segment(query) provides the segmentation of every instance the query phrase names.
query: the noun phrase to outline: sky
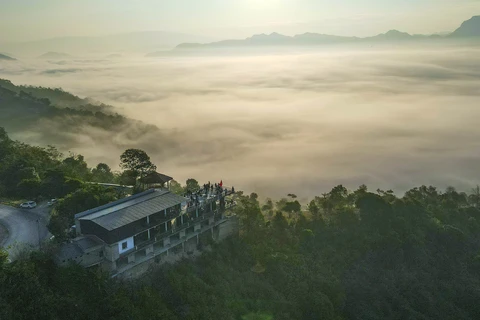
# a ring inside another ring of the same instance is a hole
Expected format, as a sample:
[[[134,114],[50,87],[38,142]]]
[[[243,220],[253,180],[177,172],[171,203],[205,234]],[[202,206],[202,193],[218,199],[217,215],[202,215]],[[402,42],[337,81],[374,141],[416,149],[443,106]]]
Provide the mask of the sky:
[[[241,38],[260,33],[279,32],[290,35],[306,32],[314,32],[350,36],[369,36],[395,29],[411,33],[430,33],[452,31],[463,21],[480,14],[480,0],[474,0],[314,0],[143,0],[139,1],[127,0],[87,0],[77,1],[55,0],[0,0],[0,42],[27,41],[67,36],[95,36],[127,32],[153,30],[172,31],[222,38]]]

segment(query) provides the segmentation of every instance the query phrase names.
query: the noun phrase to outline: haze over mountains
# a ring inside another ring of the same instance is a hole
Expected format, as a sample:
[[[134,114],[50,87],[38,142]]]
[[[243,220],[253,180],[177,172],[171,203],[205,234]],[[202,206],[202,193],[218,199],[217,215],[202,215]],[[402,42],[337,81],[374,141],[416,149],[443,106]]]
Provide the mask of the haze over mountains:
[[[431,39],[436,40],[444,38],[452,39],[456,38],[473,37],[480,37],[480,16],[475,16],[466,21],[456,30],[451,34],[443,36],[438,34],[428,35],[414,35],[396,30],[391,30],[385,33],[370,37],[361,38],[357,37],[349,37],[312,33],[299,34],[291,37],[277,33],[255,35],[246,39],[238,40],[226,40],[208,43],[182,43],[175,48],[176,50],[193,49],[214,48],[237,47],[275,46],[302,46],[317,45],[339,43],[356,43],[367,42],[390,41],[427,40]],[[156,56],[154,52],[151,56]]]
[[[67,59],[72,58],[72,56],[68,54],[59,52],[48,52],[39,56],[38,58],[43,59]]]
[[[15,42],[0,44],[0,48],[14,52],[38,55],[47,52],[96,53],[103,52],[146,52],[154,50],[165,49],[171,48],[183,42],[205,42],[215,40],[214,38],[180,33],[160,31],[144,31],[142,32],[136,32],[93,37],[65,37],[48,39],[36,41],[20,42]]]
[[[0,96],[0,126],[5,126],[13,138],[39,145],[55,144],[64,152],[72,151],[84,155],[92,161],[118,165],[118,155],[128,147],[143,148],[162,166],[162,171],[184,180],[192,176],[208,180],[213,175],[234,181],[248,190],[280,195],[296,190],[304,194],[340,182],[352,187],[365,182],[379,187],[403,190],[425,181],[444,187],[456,175],[455,185],[467,188],[477,183],[471,180],[478,162],[477,149],[480,133],[475,121],[478,117],[480,47],[477,43],[478,17],[462,24],[451,36],[413,36],[396,30],[373,37],[378,42],[359,45],[364,39],[307,33],[297,37],[290,37],[277,33],[252,37],[260,42],[278,42],[300,39],[308,43],[311,39],[342,43],[347,38],[347,45],[315,46],[296,46],[277,55],[279,46],[269,51],[260,46],[248,50],[257,54],[241,54],[242,50],[232,49],[230,55],[190,59],[150,59],[118,52],[98,52],[94,59],[64,48],[45,50],[28,58],[11,53],[18,61],[0,61],[0,76],[16,83],[44,87],[37,90],[28,86],[8,86]],[[83,98],[88,97],[113,106],[111,113],[123,114],[124,118],[107,115],[95,111],[66,105],[73,101],[82,101],[55,89],[60,87]],[[291,186],[286,177],[298,177],[302,184]],[[55,58],[60,53],[70,54],[72,58]],[[171,50],[172,56],[181,56],[183,51]],[[439,159],[437,167],[429,162],[432,157]],[[0,47],[8,57],[11,51]],[[38,59],[47,51],[47,59]]]
[[[35,56],[42,59],[67,59],[77,56],[89,54],[111,58],[118,58],[121,54],[134,52],[149,56],[156,56],[175,55],[182,51],[190,51],[200,49],[245,48],[287,46],[293,47],[300,46],[314,46],[330,44],[362,44],[416,41],[426,41],[480,37],[480,16],[475,16],[464,22],[452,33],[440,33],[428,35],[412,34],[395,30],[369,37],[350,37],[308,32],[291,36],[283,35],[279,33],[263,34],[254,35],[245,39],[234,39],[211,42],[214,38],[173,32],[155,31],[136,32],[94,37],[64,37],[36,41],[0,44],[0,49],[22,55]],[[10,60],[8,55],[0,55],[1,60]]]
[[[0,53],[0,60],[11,60],[9,61],[17,60],[11,57]]]

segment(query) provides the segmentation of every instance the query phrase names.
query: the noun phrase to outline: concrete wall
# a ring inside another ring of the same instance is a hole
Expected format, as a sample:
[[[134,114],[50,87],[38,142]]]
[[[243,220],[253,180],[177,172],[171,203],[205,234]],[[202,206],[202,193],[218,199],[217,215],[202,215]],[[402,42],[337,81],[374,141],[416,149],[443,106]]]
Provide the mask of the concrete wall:
[[[110,261],[114,261],[118,259],[119,257],[119,252],[117,243],[112,245],[106,245],[104,250],[105,252],[105,258]]]
[[[81,225],[79,220],[77,219],[75,219],[75,223],[76,229],[75,227],[76,236],[80,236],[81,234]]]
[[[217,241],[221,241],[231,235],[238,233],[238,219],[235,217],[230,217],[228,220],[220,224],[213,229],[213,224],[211,229],[207,229],[202,233],[187,239],[187,241],[179,242],[175,243],[174,247],[169,248],[168,251],[161,254],[155,255],[154,254],[153,246],[145,249],[148,256],[151,256],[151,259],[135,265],[134,258],[135,253],[132,253],[129,262],[133,263],[132,267],[122,273],[116,276],[120,278],[136,278],[141,276],[151,268],[155,268],[165,263],[175,263],[184,258],[193,258],[199,256],[202,252],[197,250],[197,236],[201,242],[203,238],[204,245],[207,244],[206,238],[211,238],[214,236]],[[168,247],[169,242],[169,238],[164,239],[164,248]],[[203,251],[208,247],[204,247]],[[114,263],[110,266],[114,266],[115,262]],[[111,269],[112,272],[115,269]]]
[[[118,250],[120,254],[121,254],[125,252],[134,248],[134,237],[130,237],[130,238],[125,239],[118,242]],[[127,243],[127,247],[124,249],[122,248],[122,244],[126,242]]]
[[[194,236],[186,241],[185,246],[185,252],[190,253],[188,252],[193,252],[198,249],[197,248],[198,236]]]
[[[84,254],[79,260],[79,264],[85,267],[91,266],[91,265],[99,263],[103,260],[103,248],[100,248],[93,251]]]
[[[57,259],[57,262],[61,265],[67,265],[73,262],[78,264],[84,267],[88,267],[97,264],[101,263],[104,259],[103,247],[99,247],[87,253],[81,254],[77,256],[64,261],[61,261]]]

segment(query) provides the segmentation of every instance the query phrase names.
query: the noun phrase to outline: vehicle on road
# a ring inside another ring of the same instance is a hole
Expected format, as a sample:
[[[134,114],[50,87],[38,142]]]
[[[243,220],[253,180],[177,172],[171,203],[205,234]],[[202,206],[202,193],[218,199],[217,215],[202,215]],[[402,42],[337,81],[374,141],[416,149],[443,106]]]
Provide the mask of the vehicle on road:
[[[36,207],[37,206],[36,202],[32,201],[28,201],[28,202],[23,203],[19,206],[22,208],[27,209],[31,209]]]
[[[48,201],[47,205],[49,206],[53,206],[55,203],[56,205],[57,199],[53,198],[55,199],[50,199],[52,200]]]

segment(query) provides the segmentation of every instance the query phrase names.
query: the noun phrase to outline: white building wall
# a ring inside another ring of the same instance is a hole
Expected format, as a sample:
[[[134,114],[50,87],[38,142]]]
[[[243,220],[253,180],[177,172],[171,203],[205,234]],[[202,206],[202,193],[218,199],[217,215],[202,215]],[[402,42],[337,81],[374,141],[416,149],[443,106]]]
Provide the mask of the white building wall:
[[[119,253],[121,254],[125,252],[134,248],[134,238],[132,237],[125,239],[119,242],[118,243]],[[123,248],[123,243],[125,243],[126,241],[127,245],[126,248]]]

